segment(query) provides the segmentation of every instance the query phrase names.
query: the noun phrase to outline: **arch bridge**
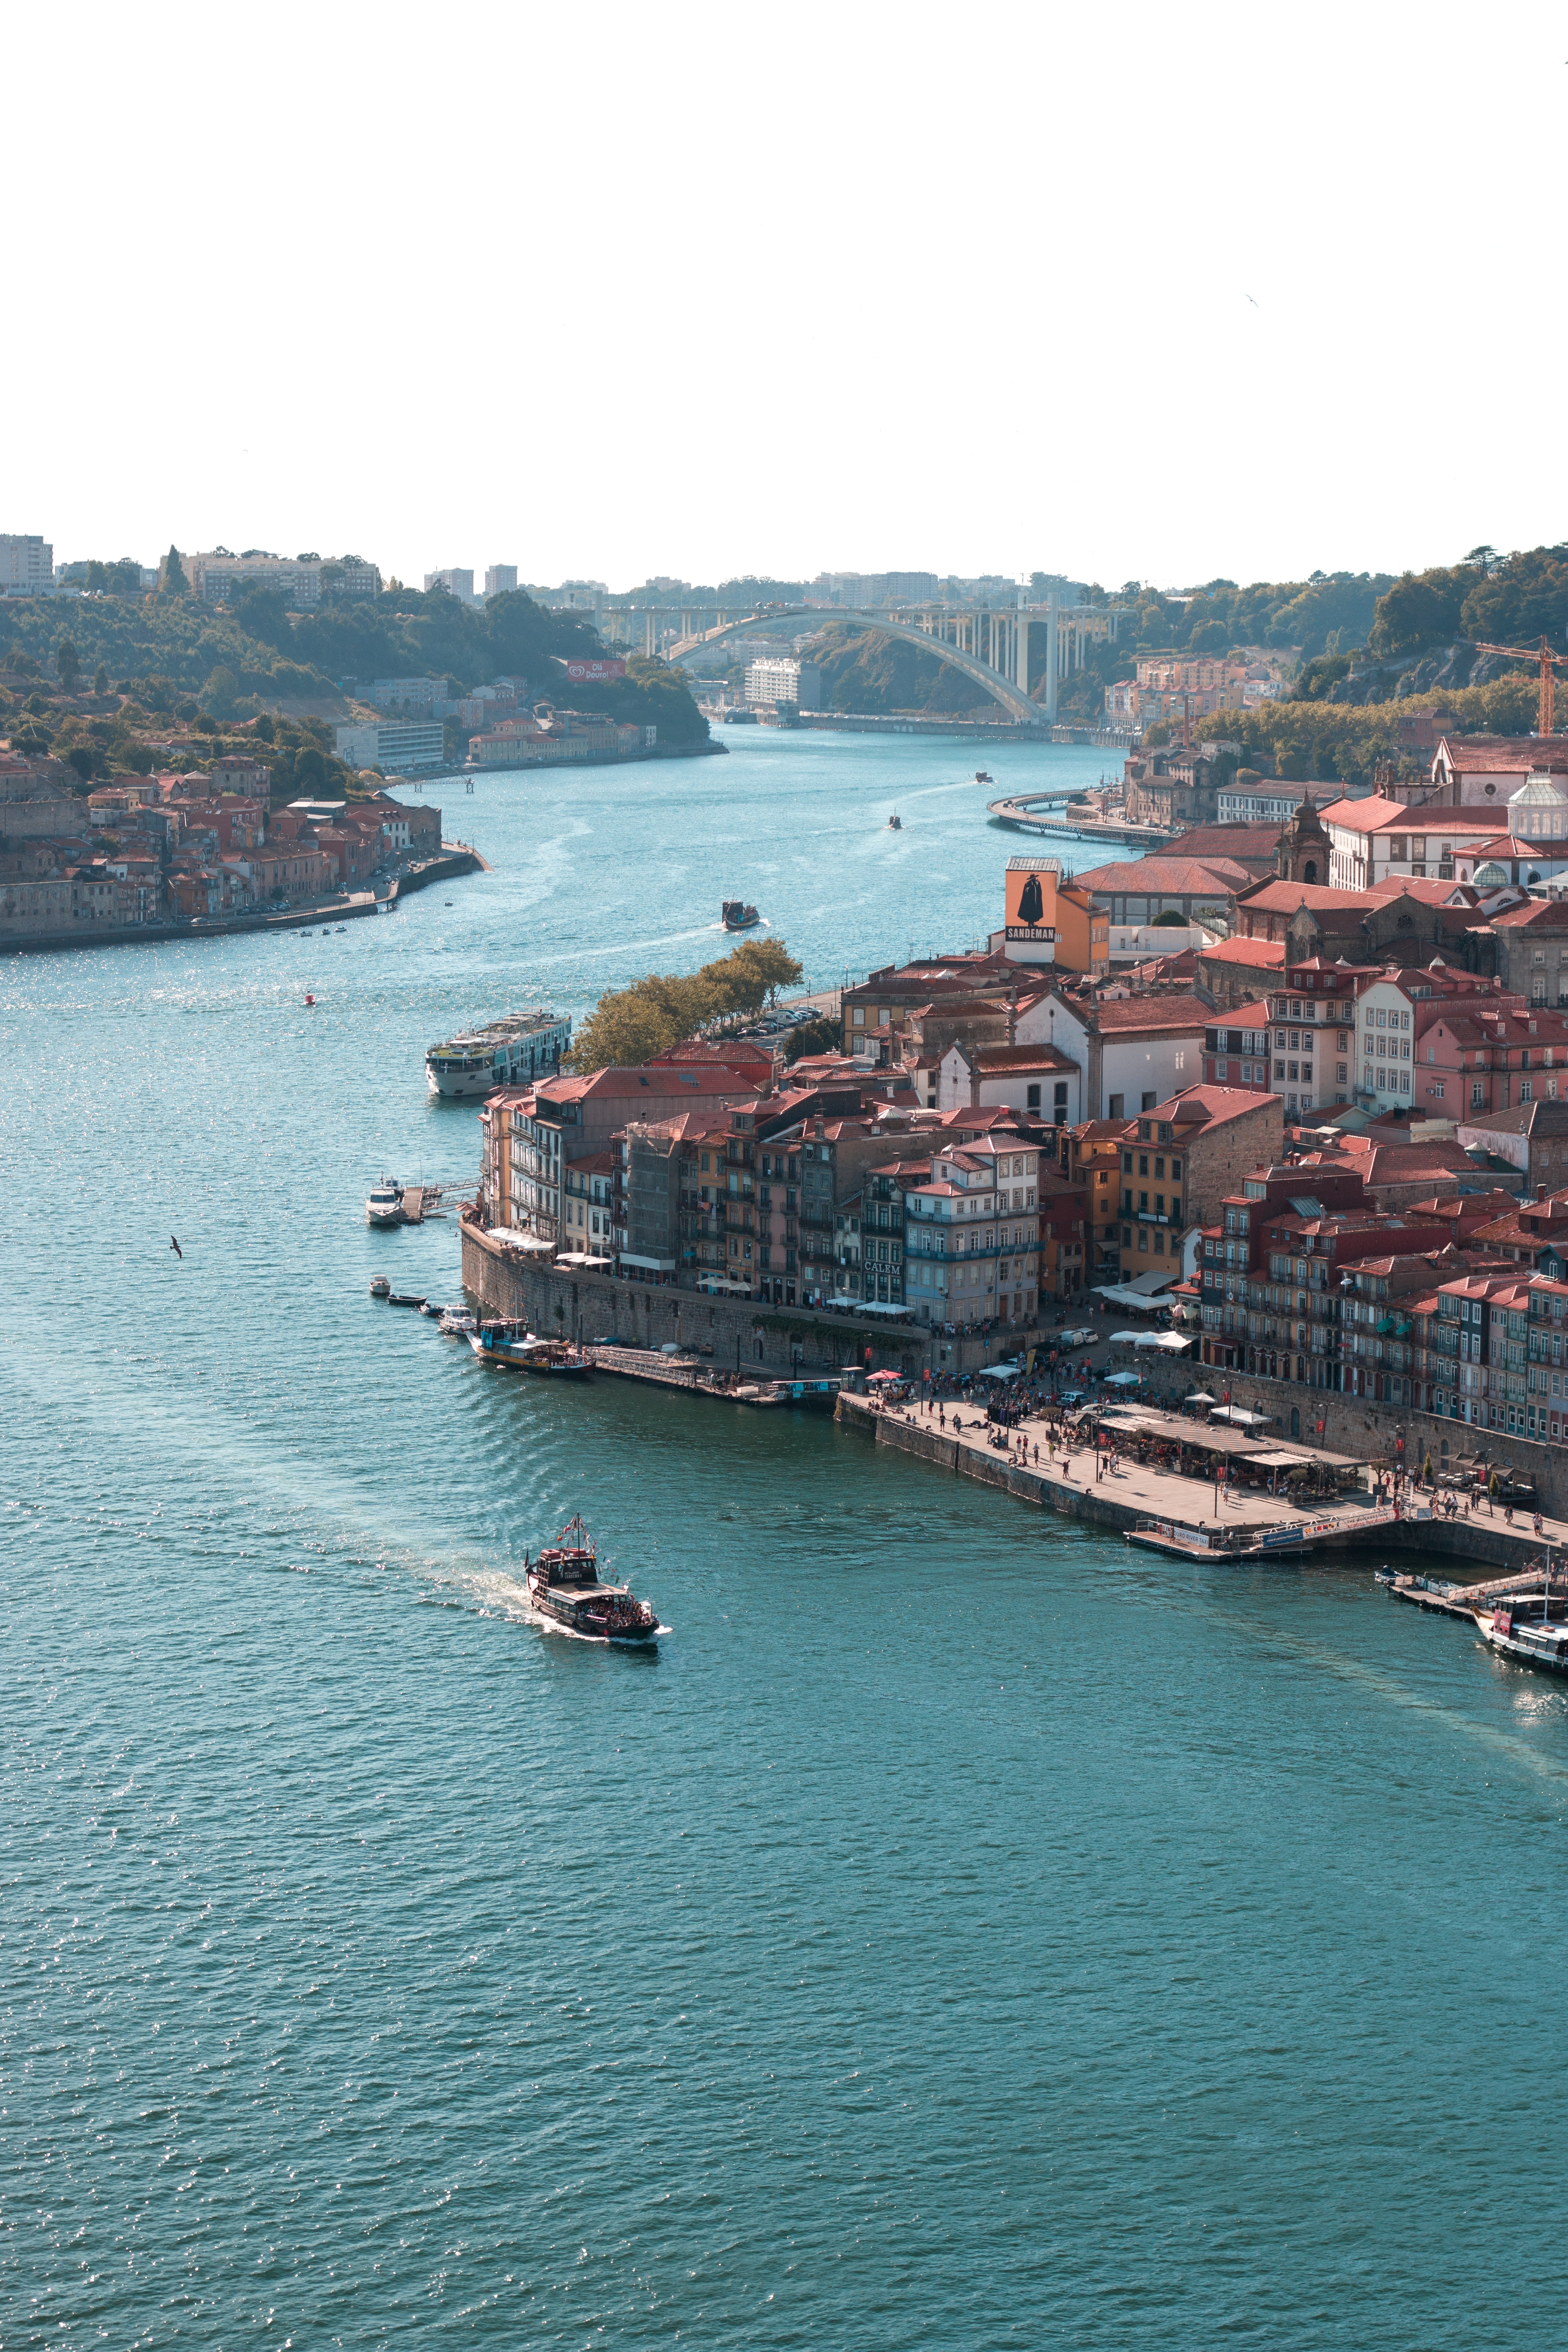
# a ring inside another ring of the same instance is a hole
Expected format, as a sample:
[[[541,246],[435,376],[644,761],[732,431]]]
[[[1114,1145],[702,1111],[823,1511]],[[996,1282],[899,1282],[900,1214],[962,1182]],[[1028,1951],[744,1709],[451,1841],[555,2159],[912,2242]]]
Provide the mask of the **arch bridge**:
[[[841,624],[871,628],[944,661],[984,688],[1020,726],[1048,728],[1055,724],[1058,700],[1058,636],[1055,599],[1042,612],[1025,609],[990,616],[990,642],[999,659],[994,663],[941,634],[942,623],[927,615],[910,622],[886,611],[810,607],[809,617],[818,627]],[[673,663],[759,625],[777,627],[785,614],[760,613],[675,640],[666,656]],[[1028,692],[1030,623],[1047,628],[1047,671],[1044,695],[1037,700]]]

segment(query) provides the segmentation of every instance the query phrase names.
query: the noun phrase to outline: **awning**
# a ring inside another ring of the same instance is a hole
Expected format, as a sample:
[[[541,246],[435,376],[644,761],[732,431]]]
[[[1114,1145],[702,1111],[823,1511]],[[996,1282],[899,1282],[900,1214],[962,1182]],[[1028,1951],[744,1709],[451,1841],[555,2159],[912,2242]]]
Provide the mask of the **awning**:
[[[505,1246],[535,1255],[552,1254],[554,1249],[553,1244],[539,1236],[524,1234],[510,1228],[487,1228],[489,1237]]]
[[[699,1291],[710,1294],[739,1294],[751,1297],[752,1285],[748,1281],[738,1280],[717,1275],[699,1275],[696,1287]],[[637,1262],[623,1260],[623,1264]]]
[[[1211,1394],[1200,1391],[1191,1394],[1182,1402],[1186,1405],[1214,1405],[1218,1402]]]
[[[1122,1386],[1140,1385],[1142,1375],[1129,1371],[1112,1373],[1107,1377],[1106,1385]]]
[[[1173,1303],[1169,1296],[1152,1296],[1148,1291],[1127,1286],[1115,1286],[1100,1288],[1098,1295],[1110,1303],[1124,1307],[1146,1312],[1163,1311]],[[1166,1278],[1168,1282],[1177,1278],[1177,1273]]]
[[[626,1265],[643,1270],[657,1272],[673,1272],[679,1261],[674,1257],[637,1255],[622,1252],[622,1263]]]
[[[583,1268],[605,1268],[613,1265],[614,1259],[581,1253],[565,1253],[557,1257],[557,1265]]]
[[[1276,1451],[1264,1451],[1248,1457],[1254,1466],[1268,1468],[1306,1469],[1311,1466],[1310,1457],[1300,1454]]]
[[[976,1377],[1005,1381],[1016,1379],[1019,1369],[1016,1362],[1009,1362],[981,1367]]]
[[[1278,1417],[1232,1406],[1219,1406],[1215,1408],[1212,1417],[1215,1421],[1225,1422],[1238,1427],[1266,1426]]]

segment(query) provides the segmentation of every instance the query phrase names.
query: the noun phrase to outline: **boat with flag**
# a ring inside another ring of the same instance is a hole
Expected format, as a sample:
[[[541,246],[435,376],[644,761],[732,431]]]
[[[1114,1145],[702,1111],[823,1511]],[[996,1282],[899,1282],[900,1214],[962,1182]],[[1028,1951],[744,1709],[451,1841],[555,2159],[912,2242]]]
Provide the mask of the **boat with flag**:
[[[659,1628],[657,1611],[648,1603],[637,1600],[627,1586],[600,1581],[595,1544],[577,1514],[564,1527],[558,1543],[542,1549],[535,1559],[525,1556],[524,1571],[529,1598],[541,1613],[580,1637],[612,1643],[646,1647],[657,1643]]]

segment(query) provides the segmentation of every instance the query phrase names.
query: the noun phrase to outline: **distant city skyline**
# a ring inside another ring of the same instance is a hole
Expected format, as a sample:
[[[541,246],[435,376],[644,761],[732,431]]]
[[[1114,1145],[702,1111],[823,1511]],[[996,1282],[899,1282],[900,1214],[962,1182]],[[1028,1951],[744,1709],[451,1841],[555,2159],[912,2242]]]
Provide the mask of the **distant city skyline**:
[[[71,333],[7,381],[8,530],[44,532],[63,560],[230,543],[353,549],[405,581],[501,558],[534,582],[584,575],[627,586],[659,570],[707,583],[754,569],[792,579],[847,560],[970,576],[992,567],[1176,585],[1449,562],[1476,542],[1529,546],[1563,534],[1531,426],[1561,328],[1532,323],[1531,376],[1453,335],[1464,312],[1542,320],[1532,248],[1517,229],[1516,173],[1473,145],[1479,121],[1512,123],[1528,148],[1543,89],[1563,86],[1556,16],[1530,0],[1488,25],[1327,6],[1308,34],[1293,12],[1039,13],[1005,0],[973,42],[931,8],[827,12],[804,0],[792,36],[700,3],[678,26],[618,11],[590,44],[575,19],[475,6],[463,20],[468,55],[498,86],[559,91],[592,83],[590,102],[535,109],[525,141],[471,139],[452,171],[423,169],[440,86],[349,15],[284,10],[280,37],[259,45],[158,0],[136,18],[100,15],[70,62],[68,170],[60,169],[65,102],[19,110],[11,129],[14,184],[49,188],[50,231],[11,256],[12,319],[56,320],[68,273]],[[175,251],[173,222],[126,194],[125,123],[221,124],[226,152],[251,159],[180,215],[173,309],[149,315]],[[12,28],[16,86],[47,91],[59,70],[55,27],[36,10]],[[397,210],[396,235],[366,235],[365,207]],[[374,141],[343,133],[342,91]]]

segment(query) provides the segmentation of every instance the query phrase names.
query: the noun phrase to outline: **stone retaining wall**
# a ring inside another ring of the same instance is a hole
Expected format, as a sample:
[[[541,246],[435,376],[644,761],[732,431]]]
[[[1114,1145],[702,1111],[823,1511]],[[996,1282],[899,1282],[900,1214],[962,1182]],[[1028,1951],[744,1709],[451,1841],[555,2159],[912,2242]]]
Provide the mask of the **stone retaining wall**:
[[[1018,1346],[1049,1339],[1048,1331],[994,1334],[989,1340],[945,1339],[922,1327],[721,1297],[576,1269],[536,1265],[465,1222],[462,1230],[462,1280],[494,1314],[524,1317],[538,1329],[587,1341],[611,1334],[652,1349],[672,1339],[699,1348],[710,1343],[714,1368],[788,1374],[797,1369],[815,1374],[864,1362],[864,1349],[872,1349],[872,1369],[889,1368],[917,1378],[928,1366],[956,1374],[1012,1355]]]

